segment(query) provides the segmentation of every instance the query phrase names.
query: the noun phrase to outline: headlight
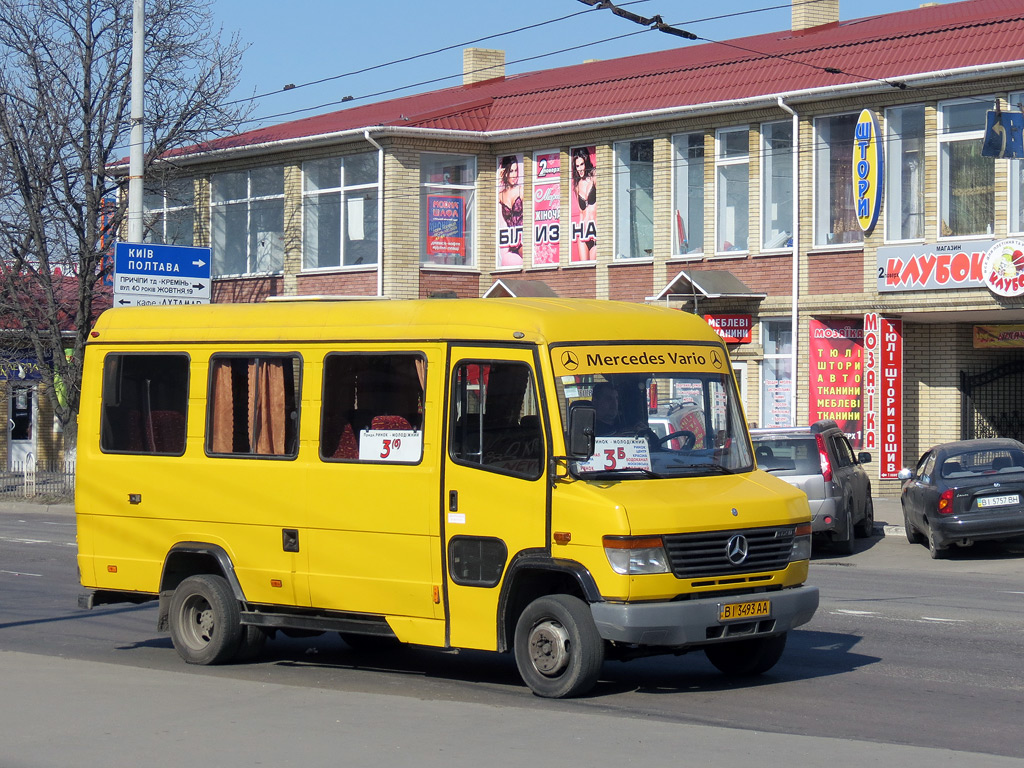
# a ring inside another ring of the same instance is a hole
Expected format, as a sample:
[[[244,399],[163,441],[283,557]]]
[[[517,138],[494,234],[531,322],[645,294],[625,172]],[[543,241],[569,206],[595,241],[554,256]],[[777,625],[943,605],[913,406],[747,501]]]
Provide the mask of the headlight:
[[[789,559],[790,562],[802,560],[809,560],[811,556],[811,536],[812,528],[810,523],[805,523],[797,526],[794,532],[794,538]]]
[[[603,543],[608,560],[613,570],[618,574],[629,575],[665,573],[670,572],[667,555],[660,537],[631,538],[619,537],[604,537]]]

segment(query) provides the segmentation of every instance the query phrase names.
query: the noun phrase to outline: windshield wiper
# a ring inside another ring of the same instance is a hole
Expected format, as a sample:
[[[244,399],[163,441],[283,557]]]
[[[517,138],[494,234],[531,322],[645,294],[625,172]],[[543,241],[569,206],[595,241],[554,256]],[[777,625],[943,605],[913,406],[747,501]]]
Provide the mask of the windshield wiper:
[[[632,469],[612,470],[605,470],[581,472],[577,475],[582,479],[605,479],[625,475],[638,473],[650,478],[661,479],[665,479],[666,476],[647,469],[631,468]]]

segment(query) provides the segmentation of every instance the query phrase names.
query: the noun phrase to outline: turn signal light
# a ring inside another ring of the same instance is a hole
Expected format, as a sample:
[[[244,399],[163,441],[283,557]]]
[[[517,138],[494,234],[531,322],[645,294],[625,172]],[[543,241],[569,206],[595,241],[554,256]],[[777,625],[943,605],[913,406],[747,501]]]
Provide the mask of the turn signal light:
[[[948,489],[940,495],[937,508],[939,514],[953,514],[953,489]]]

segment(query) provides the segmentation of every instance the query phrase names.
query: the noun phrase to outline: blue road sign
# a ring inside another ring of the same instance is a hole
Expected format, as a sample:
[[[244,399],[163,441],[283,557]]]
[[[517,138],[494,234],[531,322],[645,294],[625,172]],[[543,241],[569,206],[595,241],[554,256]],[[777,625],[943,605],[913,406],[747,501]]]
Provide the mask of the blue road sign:
[[[117,242],[115,250],[115,274],[133,275],[173,276],[187,278],[210,279],[211,273],[210,261],[211,255],[210,248],[162,245],[163,244],[136,244]]]

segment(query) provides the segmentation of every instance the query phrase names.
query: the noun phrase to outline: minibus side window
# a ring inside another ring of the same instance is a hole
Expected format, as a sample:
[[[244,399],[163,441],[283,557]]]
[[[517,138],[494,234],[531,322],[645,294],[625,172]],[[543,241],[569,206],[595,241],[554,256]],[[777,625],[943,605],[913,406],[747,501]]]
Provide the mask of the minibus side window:
[[[465,361],[455,367],[453,384],[450,449],[453,460],[490,470],[533,479],[540,477],[543,467],[544,443],[534,381],[530,367],[524,363],[500,361]]]
[[[298,449],[298,414],[300,371],[300,360],[296,355],[225,356],[213,356],[210,363],[210,370],[206,448],[208,453],[221,455],[295,457]]]
[[[426,361],[422,354],[409,353],[330,353],[324,363],[320,441],[320,457],[326,461],[347,461],[418,464],[422,457]]]
[[[100,449],[105,452],[141,454],[182,455],[185,449],[189,375],[189,357],[183,354],[126,354],[110,353],[104,359]]]

